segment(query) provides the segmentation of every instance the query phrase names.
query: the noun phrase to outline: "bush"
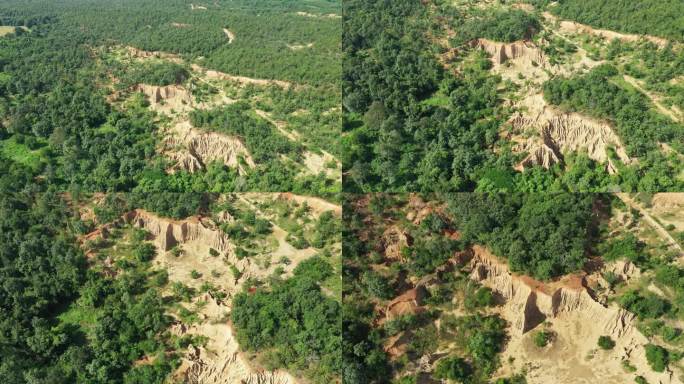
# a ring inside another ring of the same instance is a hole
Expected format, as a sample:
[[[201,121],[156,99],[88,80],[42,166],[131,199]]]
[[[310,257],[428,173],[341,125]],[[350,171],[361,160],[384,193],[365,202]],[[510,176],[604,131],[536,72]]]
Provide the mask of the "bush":
[[[519,374],[513,376],[509,378],[501,378],[496,380],[495,384],[527,384],[527,382],[525,376],[521,374]]]
[[[233,277],[235,280],[235,281],[239,280],[242,276],[243,274],[235,265],[231,264],[230,264],[229,268]]]
[[[608,336],[600,336],[598,339],[598,345],[601,349],[608,350],[613,349],[615,345],[615,342]]]
[[[389,283],[385,277],[371,270],[365,271],[362,276],[362,282],[366,287],[367,291],[373,296],[382,299],[387,299],[391,298],[394,293]]]
[[[190,274],[191,278],[193,279],[197,279],[201,277],[202,275],[201,273],[196,270],[192,270]]]
[[[533,341],[536,346],[540,348],[542,348],[546,346],[550,342],[552,337],[552,333],[547,331],[537,331],[533,336]]]
[[[668,351],[663,347],[652,344],[647,344],[645,347],[646,358],[650,367],[657,372],[663,372],[668,364]]]
[[[218,257],[220,255],[219,251],[215,250],[217,249],[211,248],[210,247],[209,252],[210,256],[214,257]]]
[[[480,287],[474,294],[465,296],[465,307],[469,309],[479,308],[486,307],[494,305],[494,298],[493,293],[491,289],[487,287]]]
[[[621,306],[634,313],[641,319],[653,319],[658,318],[669,311],[671,307],[669,302],[650,292],[642,294],[637,291],[629,291],[619,298],[619,303]]]
[[[642,376],[636,376],[635,378],[635,382],[638,384],[648,384],[648,381]]]
[[[606,261],[612,261],[623,258],[636,263],[640,258],[643,246],[639,241],[635,235],[631,233],[627,233],[623,237],[611,239],[606,242],[599,245],[599,251]]]
[[[473,370],[469,363],[461,357],[447,357],[438,361],[433,377],[437,379],[447,380],[461,382],[467,382],[472,374]]]
[[[156,254],[156,249],[154,245],[150,243],[140,243],[133,249],[133,254],[138,261],[145,262],[150,261]]]

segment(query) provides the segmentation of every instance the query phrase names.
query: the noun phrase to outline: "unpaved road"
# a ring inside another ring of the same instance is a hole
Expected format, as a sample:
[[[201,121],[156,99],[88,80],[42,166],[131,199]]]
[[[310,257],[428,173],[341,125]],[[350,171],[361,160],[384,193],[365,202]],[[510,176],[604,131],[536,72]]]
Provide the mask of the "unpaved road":
[[[653,94],[647,90],[643,88],[638,80],[634,78],[624,74],[624,80],[639,90],[643,94],[649,98],[654,104],[660,112],[668,116],[676,122],[681,122],[681,118],[675,114],[675,112],[665,106],[661,102],[661,98]]]
[[[631,197],[624,193],[617,193],[616,195],[626,204],[631,208],[637,210],[650,226],[654,228],[661,238],[667,242],[670,247],[679,251],[680,255],[684,252],[679,244],[663,226],[650,215],[646,209],[632,199]]]

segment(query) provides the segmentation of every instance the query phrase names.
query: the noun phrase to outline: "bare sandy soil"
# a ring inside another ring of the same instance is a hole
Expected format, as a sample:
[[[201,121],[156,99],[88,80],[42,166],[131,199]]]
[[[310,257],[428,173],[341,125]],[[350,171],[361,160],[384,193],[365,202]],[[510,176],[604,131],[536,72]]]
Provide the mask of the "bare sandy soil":
[[[506,263],[498,259],[481,246],[473,246],[472,272],[471,277],[503,296],[504,304],[496,310],[510,325],[509,332],[510,338],[502,355],[503,365],[498,374],[504,376],[525,370],[528,383],[533,384],[560,383],[600,383],[619,384],[633,382],[635,375],[644,376],[650,383],[682,383],[673,372],[656,373],[650,368],[645,358],[644,346],[649,340],[637,330],[634,315],[612,304],[605,304],[596,300],[585,284],[588,279],[597,279],[597,276],[571,275],[553,283],[543,283],[525,276],[511,274]],[[540,349],[532,341],[533,333],[543,329],[553,333],[552,343]],[[614,349],[605,352],[597,347],[598,336],[609,336],[617,343]],[[623,361],[627,361],[637,369],[632,374],[623,368]]]
[[[184,324],[179,318],[172,327],[171,332],[177,336],[188,335],[204,336],[208,340],[206,345],[191,345],[181,360],[181,366],[173,373],[176,379],[192,384],[216,383],[223,384],[295,384],[302,381],[283,371],[269,371],[262,368],[239,350],[230,321],[230,303],[232,296],[242,288],[242,283],[250,277],[264,280],[278,268],[282,268],[285,276],[289,276],[299,263],[318,253],[312,248],[299,250],[290,245],[286,240],[288,233],[272,221],[273,231],[264,242],[271,245],[265,250],[269,263],[256,262],[247,258],[240,260],[235,255],[235,244],[217,225],[222,222],[234,220],[225,211],[212,217],[193,216],[179,221],[161,217],[143,210],[136,210],[125,214],[123,221],[137,227],[146,229],[150,235],[150,239],[157,248],[157,255],[153,261],[154,267],[168,271],[169,282],[180,282],[199,291],[203,285],[209,283],[228,296],[225,300],[218,299],[209,292],[201,294],[182,306],[196,311],[197,321]],[[311,208],[311,214],[315,217],[328,210],[340,213],[342,207],[319,199],[289,194],[267,194],[251,193],[237,196],[238,202],[257,213],[257,216],[268,219],[272,214],[261,211],[256,204],[277,199],[301,203],[306,202]],[[229,265],[234,265],[243,273],[237,281],[232,275]],[[290,259],[286,265],[276,262],[283,257]],[[218,251],[220,256],[212,256],[210,249]],[[176,256],[172,250],[177,248],[182,251]],[[193,278],[192,271],[198,273],[200,277]]]
[[[228,39],[228,43],[231,44],[235,39],[235,34],[226,28],[224,28],[223,31],[226,36]]]

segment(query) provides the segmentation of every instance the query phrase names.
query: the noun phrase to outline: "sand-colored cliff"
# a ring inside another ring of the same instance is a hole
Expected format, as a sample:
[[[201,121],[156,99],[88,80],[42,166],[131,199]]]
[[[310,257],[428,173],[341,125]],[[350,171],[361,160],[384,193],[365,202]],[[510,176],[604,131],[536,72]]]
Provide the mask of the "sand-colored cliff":
[[[635,316],[613,304],[606,306],[593,297],[593,292],[585,286],[585,276],[580,274],[568,276],[558,282],[544,283],[527,277],[512,274],[504,261],[498,259],[485,248],[477,245],[473,247],[471,263],[471,278],[492,289],[504,299],[500,315],[510,323],[509,339],[501,360],[506,362],[510,356],[514,359],[514,364],[502,369],[501,375],[509,374],[523,368],[527,370],[527,379],[530,384],[563,383],[596,383],[619,384],[633,381],[635,375],[642,375],[651,383],[671,384],[682,382],[670,371],[655,373],[648,365],[645,358],[644,346],[649,340],[638,331],[635,325]],[[532,331],[543,328],[551,330],[555,335],[551,344],[544,348],[535,347],[530,337]],[[600,350],[597,346],[598,336],[610,336],[616,343],[615,348],[608,351]],[[638,370],[630,374],[623,369],[622,362],[627,360]]]
[[[177,123],[171,128],[169,136],[165,144],[168,156],[177,162],[173,169],[183,169],[192,173],[204,168],[211,162],[217,161],[229,167],[237,167],[240,172],[244,173],[243,164],[251,168],[256,166],[248,150],[239,138],[229,136],[214,132],[208,132],[193,128],[189,121],[184,120]],[[244,159],[244,163],[240,163],[240,159]]]
[[[547,168],[562,159],[564,154],[571,152],[585,151],[590,158],[601,163],[605,163],[608,171],[612,173],[616,172],[616,167],[608,157],[608,149],[613,148],[621,161],[628,164],[632,161],[629,157],[620,139],[614,131],[610,124],[576,113],[567,113],[547,104],[540,93],[527,98],[521,103],[524,107],[509,120],[514,132],[531,132],[539,135],[530,139],[520,140],[514,150],[521,152],[526,152],[530,155],[519,164],[519,168],[524,168],[533,165],[540,165]]]

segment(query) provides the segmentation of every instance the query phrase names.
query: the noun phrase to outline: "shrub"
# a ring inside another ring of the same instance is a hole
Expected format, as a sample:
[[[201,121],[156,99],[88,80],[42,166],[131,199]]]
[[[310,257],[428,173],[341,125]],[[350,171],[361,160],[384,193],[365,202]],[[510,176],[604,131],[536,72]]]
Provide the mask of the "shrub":
[[[608,350],[613,349],[615,345],[615,342],[608,336],[600,336],[598,339],[598,345],[601,349]]]
[[[179,246],[174,246],[170,251],[171,254],[176,257],[179,257],[183,255],[183,249]]]
[[[652,344],[647,344],[645,347],[646,358],[650,367],[657,372],[663,372],[668,364],[668,351],[663,347]]]
[[[474,294],[465,296],[465,303],[466,308],[471,309],[492,306],[494,303],[494,297],[491,289],[487,287],[480,287]]]
[[[437,365],[433,376],[437,379],[448,380],[452,381],[465,382],[469,379],[473,372],[472,368],[468,362],[462,358],[458,357],[448,357],[440,360]]]
[[[192,270],[190,274],[193,279],[197,279],[201,277],[202,275],[201,273],[196,270]]]
[[[545,331],[537,331],[533,336],[533,341],[536,346],[540,348],[542,348],[546,346],[551,340],[552,335],[551,332]]]
[[[156,253],[156,249],[154,245],[150,243],[140,243],[133,249],[133,254],[138,261],[145,262],[150,261],[154,257]]]
[[[211,248],[209,250],[209,254],[213,257],[218,257],[220,255],[219,251],[215,250],[217,249]]]
[[[642,294],[637,291],[629,291],[622,296],[619,300],[620,305],[637,315],[641,319],[658,318],[670,310],[670,303],[654,294],[649,292]]]
[[[241,278],[243,274],[235,265],[231,264],[229,267],[230,270],[233,277],[236,281],[240,279]]]

